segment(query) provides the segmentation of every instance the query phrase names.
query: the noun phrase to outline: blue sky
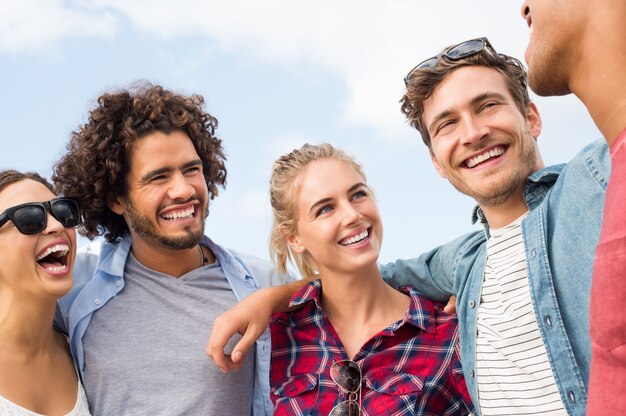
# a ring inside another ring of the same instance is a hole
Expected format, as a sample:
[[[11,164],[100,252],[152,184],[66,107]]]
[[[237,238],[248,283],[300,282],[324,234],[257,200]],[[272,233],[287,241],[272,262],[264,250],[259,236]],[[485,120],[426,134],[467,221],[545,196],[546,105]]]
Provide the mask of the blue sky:
[[[498,51],[523,58],[529,31],[518,12],[522,2],[489,0],[459,1],[277,0],[208,1],[118,0],[0,0],[0,121],[2,125],[0,167],[35,170],[49,176],[54,163],[64,151],[70,132],[85,121],[94,100],[107,89],[127,86],[136,80],[147,80],[183,93],[200,93],[206,98],[206,110],[219,119],[218,135],[223,141],[227,155],[228,185],[213,203],[205,232],[218,243],[266,258],[270,218],[267,186],[272,160],[306,142],[329,142],[353,154],[362,165],[376,193],[382,213],[385,235],[380,261],[416,255],[477,227],[469,224],[473,201],[457,192],[435,173],[420,135],[408,126],[399,110],[404,74],[417,63],[446,46],[472,37],[487,36]],[[566,162],[586,143],[601,137],[581,103],[574,96],[545,98],[532,96],[543,117],[544,130],[538,142],[546,164]]]

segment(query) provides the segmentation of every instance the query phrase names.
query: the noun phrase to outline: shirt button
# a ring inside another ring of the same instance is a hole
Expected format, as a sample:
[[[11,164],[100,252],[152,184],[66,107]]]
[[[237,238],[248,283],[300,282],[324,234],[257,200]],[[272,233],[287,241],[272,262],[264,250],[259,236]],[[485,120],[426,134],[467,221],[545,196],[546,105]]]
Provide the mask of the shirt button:
[[[475,373],[474,370],[470,370],[470,375],[473,379],[475,377]]]
[[[391,392],[395,392],[397,391],[397,387],[396,386],[392,386],[390,389]]]
[[[476,304],[474,300],[470,300],[469,302],[469,306],[470,308],[474,308]]]
[[[115,283],[116,286],[119,287],[122,285],[122,281],[121,280],[117,280]]]
[[[530,252],[530,257],[533,258],[536,256],[536,249],[532,249]]]
[[[96,298],[94,302],[95,302],[96,305],[100,305],[101,304],[101,300],[98,298]]]
[[[546,315],[544,319],[544,320],[548,327],[552,327],[551,319],[549,315]]]
[[[574,403],[576,402],[576,400],[574,392],[570,390],[568,393],[568,397],[571,402]]]

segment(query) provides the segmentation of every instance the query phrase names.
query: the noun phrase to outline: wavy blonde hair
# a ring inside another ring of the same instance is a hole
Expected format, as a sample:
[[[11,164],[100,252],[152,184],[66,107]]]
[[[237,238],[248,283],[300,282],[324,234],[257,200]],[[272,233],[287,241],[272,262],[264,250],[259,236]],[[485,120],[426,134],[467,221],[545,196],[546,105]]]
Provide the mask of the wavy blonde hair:
[[[274,162],[270,182],[270,197],[273,214],[272,227],[269,241],[270,251],[270,257],[282,273],[286,272],[288,260],[295,264],[302,277],[307,278],[315,278],[318,274],[318,269],[314,260],[308,252],[298,253],[292,250],[286,240],[297,232],[297,200],[299,192],[299,176],[311,162],[322,159],[332,159],[347,162],[365,179],[365,175],[360,165],[351,156],[327,143],[314,145],[307,144],[284,155]]]

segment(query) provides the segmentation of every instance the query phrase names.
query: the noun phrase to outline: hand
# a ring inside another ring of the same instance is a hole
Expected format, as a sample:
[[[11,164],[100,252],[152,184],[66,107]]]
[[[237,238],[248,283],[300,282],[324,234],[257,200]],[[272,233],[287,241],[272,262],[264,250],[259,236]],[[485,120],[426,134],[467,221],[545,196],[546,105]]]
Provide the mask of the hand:
[[[444,308],[444,312],[450,315],[455,314],[456,312],[456,308],[455,304],[456,298],[453,294],[449,299],[447,304]]]
[[[225,373],[240,368],[243,362],[243,358],[266,329],[273,312],[286,311],[292,295],[305,284],[306,280],[300,280],[288,284],[271,288],[261,289],[247,297],[230,309],[216,318],[205,351],[209,358],[213,359],[216,365]],[[226,354],[224,349],[230,339],[237,333],[243,337],[235,344],[231,354]]]
[[[218,368],[224,373],[239,369],[243,362],[243,358],[266,329],[273,311],[269,303],[264,298],[263,288],[244,299],[233,307],[216,318],[205,351],[209,358],[213,359]],[[225,347],[229,340],[238,333],[242,336],[233,349],[231,354],[225,354]]]

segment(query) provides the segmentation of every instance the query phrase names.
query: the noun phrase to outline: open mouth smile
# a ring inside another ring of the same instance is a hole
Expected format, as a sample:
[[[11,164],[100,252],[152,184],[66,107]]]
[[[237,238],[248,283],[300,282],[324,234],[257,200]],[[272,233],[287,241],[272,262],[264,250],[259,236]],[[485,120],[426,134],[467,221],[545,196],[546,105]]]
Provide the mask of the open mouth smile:
[[[484,162],[501,156],[506,151],[506,147],[500,145],[485,151],[475,156],[466,159],[463,163],[466,167],[471,169]]]
[[[182,221],[192,219],[196,217],[197,209],[197,205],[194,204],[185,208],[175,210],[171,210],[167,212],[161,214],[160,217],[165,220],[171,222]]]
[[[340,245],[348,247],[351,246],[356,245],[361,242],[365,240],[369,237],[371,228],[369,228],[356,235],[340,240],[339,243]]]
[[[37,255],[35,261],[48,272],[56,273],[63,272],[68,270],[69,257],[68,256],[70,249],[69,245],[65,243],[59,243],[48,247]]]

